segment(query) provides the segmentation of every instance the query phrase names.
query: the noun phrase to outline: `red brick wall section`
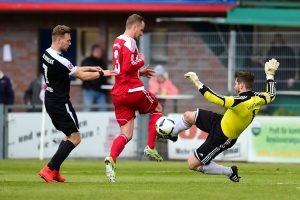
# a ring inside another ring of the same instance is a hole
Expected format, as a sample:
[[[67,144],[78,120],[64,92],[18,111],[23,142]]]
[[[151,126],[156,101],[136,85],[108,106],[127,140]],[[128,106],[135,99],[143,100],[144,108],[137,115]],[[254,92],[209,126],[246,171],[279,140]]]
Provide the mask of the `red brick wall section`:
[[[197,35],[186,36],[181,34],[182,35],[170,35],[168,38],[169,44],[171,40],[182,45],[186,44],[186,48],[173,48],[172,46],[168,47],[168,59],[167,66],[170,78],[179,89],[181,93],[194,95],[194,99],[188,100],[182,100],[178,102],[178,111],[183,112],[187,110],[194,110],[198,107],[205,109],[208,108],[213,108],[214,111],[222,112],[225,110],[219,106],[216,106],[206,101],[193,85],[188,81],[184,79],[184,75],[186,72],[193,71],[197,73],[201,81],[215,91],[226,96],[227,92],[227,71],[225,67],[214,53],[210,49],[208,45]],[[177,23],[169,26],[169,32],[193,32],[193,30],[187,25]],[[199,44],[199,47],[189,47],[188,44]],[[171,111],[169,106],[166,110]],[[168,105],[170,106],[171,101]]]
[[[0,46],[1,51],[0,68],[6,75],[10,77],[13,83],[13,87],[15,92],[15,103],[23,103],[23,98],[24,92],[32,80],[36,77],[37,67],[37,61],[36,57],[37,53],[37,33],[36,29],[15,26],[13,27],[5,27],[1,26],[0,31]],[[11,44],[13,62],[4,62],[2,57],[3,53],[3,44]]]
[[[67,13],[49,14],[45,15],[41,14],[14,14],[2,13],[0,16],[0,69],[12,79],[15,93],[15,104],[23,104],[23,97],[26,89],[32,80],[36,78],[39,69],[38,62],[38,35],[39,29],[54,28],[52,27],[58,24],[66,24],[72,28],[81,27],[102,27],[102,32],[106,23],[100,22],[106,19],[104,17],[87,14],[81,14],[79,15]],[[71,90],[70,94],[72,102],[75,104],[82,104],[82,93],[81,86],[75,85],[77,86],[71,86]],[[3,44],[10,44],[12,49],[13,58],[13,62],[3,62]],[[105,42],[105,39],[101,40]]]
[[[23,104],[23,95],[31,80],[35,79],[38,69],[38,35],[39,29],[46,28],[51,28],[55,25],[60,24],[66,24],[73,28],[80,27],[102,27],[109,26],[110,21],[118,21],[119,16],[104,16],[89,14],[54,14],[45,15],[41,14],[2,14],[0,16],[0,69],[12,79],[16,96],[15,103],[19,104]],[[227,87],[227,73],[223,65],[199,36],[192,36],[187,38],[182,36],[169,36],[168,41],[181,41],[182,44],[190,43],[199,44],[204,44],[203,48],[168,48],[168,61],[166,65],[169,71],[169,76],[183,94],[194,94],[195,98],[191,100],[178,101],[178,111],[183,112],[187,110],[194,110],[198,107],[209,106],[212,104],[207,103],[199,93],[188,81],[183,78],[183,74],[189,71],[196,71],[203,82],[216,91],[226,95]],[[80,85],[76,85],[71,87],[70,97],[73,104],[82,104],[82,90]],[[166,26],[170,32],[194,32],[191,28],[183,23],[172,23]],[[11,44],[13,55],[13,62],[7,63],[3,62],[2,56],[3,44]],[[210,57],[210,59],[202,59],[195,57],[192,59],[183,59],[182,56],[187,57],[191,55],[205,55]],[[172,101],[167,102],[166,112],[172,112]],[[218,106],[215,110],[221,109]],[[162,26],[160,23],[155,25]],[[109,23],[106,19],[110,19]],[[103,29],[100,30],[105,33]]]

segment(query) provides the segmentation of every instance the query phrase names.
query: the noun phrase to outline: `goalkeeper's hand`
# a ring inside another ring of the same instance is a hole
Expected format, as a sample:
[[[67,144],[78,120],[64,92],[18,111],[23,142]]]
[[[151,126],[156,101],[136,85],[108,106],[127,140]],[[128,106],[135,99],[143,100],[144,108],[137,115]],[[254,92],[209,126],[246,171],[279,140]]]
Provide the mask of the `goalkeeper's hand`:
[[[203,83],[199,81],[199,79],[196,73],[194,72],[189,72],[184,75],[185,78],[190,80],[197,88],[198,89],[202,88],[203,87]]]
[[[271,79],[274,80],[274,76],[278,68],[280,63],[275,59],[273,57],[272,59],[265,63],[265,68],[266,78],[267,80]]]

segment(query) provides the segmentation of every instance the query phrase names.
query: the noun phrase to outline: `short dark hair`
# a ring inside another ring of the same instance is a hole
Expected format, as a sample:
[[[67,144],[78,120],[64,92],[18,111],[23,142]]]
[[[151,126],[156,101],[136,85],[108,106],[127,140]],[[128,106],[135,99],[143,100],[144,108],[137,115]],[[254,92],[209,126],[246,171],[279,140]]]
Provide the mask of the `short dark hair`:
[[[238,83],[242,83],[241,82],[245,84],[246,89],[252,90],[255,77],[254,73],[253,72],[245,71],[238,71],[236,72],[235,73],[235,77]]]
[[[68,33],[70,34],[71,32],[71,28],[65,25],[58,25],[54,27],[52,31],[52,41],[53,41],[58,37],[64,36],[67,32]]]
[[[126,21],[126,29],[132,28],[131,27],[132,25],[136,23],[140,23],[144,21],[145,21],[144,17],[141,16],[136,14],[133,14],[129,16]]]

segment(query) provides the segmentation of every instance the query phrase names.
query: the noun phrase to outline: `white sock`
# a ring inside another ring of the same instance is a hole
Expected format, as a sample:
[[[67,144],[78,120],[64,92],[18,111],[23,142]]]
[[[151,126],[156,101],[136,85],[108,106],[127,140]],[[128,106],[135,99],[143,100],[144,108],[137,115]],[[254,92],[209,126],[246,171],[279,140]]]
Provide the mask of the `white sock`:
[[[218,164],[212,161],[207,165],[204,165],[197,169],[199,171],[205,174],[221,174],[229,176],[232,175],[232,171],[230,167],[226,167]]]
[[[179,119],[176,119],[175,121],[175,125],[173,130],[171,134],[172,136],[176,136],[183,130],[185,130],[189,129],[192,125],[186,122],[183,117]]]

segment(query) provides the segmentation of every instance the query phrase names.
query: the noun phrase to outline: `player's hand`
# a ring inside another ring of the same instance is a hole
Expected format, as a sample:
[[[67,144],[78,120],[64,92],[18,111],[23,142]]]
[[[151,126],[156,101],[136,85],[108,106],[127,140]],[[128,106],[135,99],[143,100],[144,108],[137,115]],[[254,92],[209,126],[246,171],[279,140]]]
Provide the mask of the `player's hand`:
[[[103,69],[102,70],[101,66],[96,66],[96,68],[98,71],[102,71]]]
[[[119,74],[120,73],[115,72],[117,71],[111,70],[103,70],[104,74],[104,76],[115,76]]]
[[[98,72],[104,70],[99,66],[90,66],[86,67],[87,68],[83,71],[92,72]]]
[[[145,57],[143,53],[139,53],[138,56],[139,59],[144,60],[145,60]]]
[[[149,78],[151,78],[155,73],[153,69],[149,68],[149,65],[139,70],[139,75],[142,76]]]
[[[265,63],[265,71],[267,80],[270,79],[274,80],[274,76],[280,64],[276,59],[272,58],[272,59]]]
[[[198,89],[202,88],[203,87],[203,83],[199,81],[199,79],[196,73],[194,72],[189,72],[184,75],[185,78],[190,80],[197,88]]]

